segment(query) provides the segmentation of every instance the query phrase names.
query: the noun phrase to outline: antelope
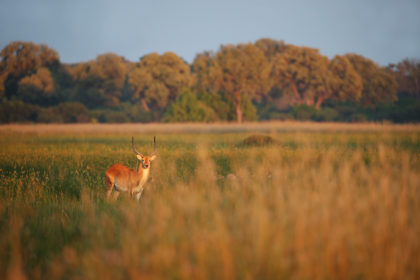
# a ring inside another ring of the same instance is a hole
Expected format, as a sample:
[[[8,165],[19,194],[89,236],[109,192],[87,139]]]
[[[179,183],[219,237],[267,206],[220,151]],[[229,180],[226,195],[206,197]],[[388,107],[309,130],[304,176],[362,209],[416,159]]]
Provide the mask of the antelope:
[[[145,156],[139,152],[137,150],[134,145],[134,137],[132,137],[132,148],[136,156],[140,163],[138,170],[133,170],[123,165],[116,163],[111,166],[105,173],[106,180],[107,184],[107,199],[109,199],[113,190],[114,190],[113,197],[115,201],[121,192],[128,192],[131,197],[136,196],[137,200],[139,200],[142,194],[145,185],[148,179],[150,171],[150,166],[151,162],[156,158],[156,137],[154,137],[154,150],[149,156]]]

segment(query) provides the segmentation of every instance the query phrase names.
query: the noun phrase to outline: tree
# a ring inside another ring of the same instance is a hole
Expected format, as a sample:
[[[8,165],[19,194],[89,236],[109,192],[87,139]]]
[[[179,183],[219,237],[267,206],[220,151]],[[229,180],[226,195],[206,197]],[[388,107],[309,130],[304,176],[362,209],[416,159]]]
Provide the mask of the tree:
[[[347,54],[346,57],[351,63],[356,72],[359,74],[362,79],[363,87],[362,94],[360,100],[361,105],[366,107],[371,106],[375,106],[380,103],[397,101],[397,84],[396,80],[390,72],[385,68],[379,66],[371,60],[360,55],[354,54]]]
[[[149,54],[140,59],[140,63],[130,71],[128,80],[132,90],[132,101],[141,103],[145,111],[150,111],[150,108],[161,109],[167,106],[168,102],[175,100],[178,95],[180,90],[189,86],[191,82],[191,75],[189,65],[173,52],[167,52],[160,56],[156,53]]]
[[[392,72],[397,81],[398,85],[398,93],[405,94],[415,96],[420,96],[420,60],[411,59],[406,59],[396,65],[390,65],[389,68]]]
[[[354,69],[349,60],[343,56],[335,56],[329,64],[328,72],[322,78],[324,82],[323,86],[317,88],[315,108],[319,109],[321,104],[327,99],[331,99],[339,101],[344,101],[349,100],[354,102],[360,100],[362,92],[362,80],[358,73]]]
[[[38,114],[37,121],[45,123],[76,123],[89,122],[90,118],[88,109],[82,104],[77,102],[63,102],[56,106],[46,108],[42,108]]]
[[[236,114],[236,118],[239,123],[242,122],[243,116],[242,100],[244,96],[257,100],[268,91],[269,87],[268,78],[268,64],[263,51],[252,44],[240,44],[236,46],[222,46],[218,53],[213,57],[206,55],[200,55],[196,57],[193,66],[197,74],[198,79],[196,85],[198,89],[207,91],[224,92],[232,99],[235,106]]]
[[[54,88],[54,81],[49,70],[45,67],[40,67],[33,75],[26,76],[19,81],[18,86],[18,90],[16,95],[17,99],[21,100],[27,103],[42,105],[49,105],[49,101],[52,97]]]
[[[332,76],[329,70],[329,62],[328,58],[320,54],[317,49],[288,45],[284,51],[275,55],[272,61],[270,74],[273,82],[273,86],[280,89],[285,93],[294,96],[297,104],[303,104],[313,106],[317,103],[317,107],[327,98],[330,93],[329,87],[331,83]]]
[[[205,52],[197,54],[193,62],[191,67],[192,71],[192,82],[193,86],[197,92],[203,91],[204,92],[210,92],[212,88],[212,80],[215,78],[212,78],[210,70],[214,68],[210,67],[215,56],[212,52],[205,51]]]
[[[199,100],[196,94],[190,90],[184,90],[178,97],[169,107],[164,117],[164,121],[169,122],[215,122],[218,118],[214,110],[203,102]]]
[[[98,55],[96,59],[85,63],[80,63],[74,66],[69,67],[68,70],[77,83],[76,95],[73,99],[83,103],[91,108],[99,107],[103,106],[108,107],[114,107],[118,105],[122,97],[122,94],[130,65],[124,58],[112,53],[105,53],[107,54]]]
[[[260,39],[255,42],[255,46],[262,50],[267,60],[272,61],[273,58],[278,54],[283,52],[287,49],[287,45],[285,44],[283,40],[279,41],[267,38],[262,38],[264,39]]]
[[[37,87],[39,89],[49,94],[53,91],[54,87],[54,82],[51,75],[50,71],[46,68],[45,67],[41,67],[33,74],[29,76],[27,76],[23,78],[19,81],[19,86],[23,86],[25,85]]]
[[[27,122],[31,122],[36,121],[39,110],[39,106],[34,105],[25,103],[20,100],[7,100],[0,103],[0,123],[8,123]]]
[[[16,41],[11,43],[1,50],[0,55],[0,96],[5,96],[9,98],[17,94],[19,80],[26,76],[30,76],[36,72],[38,68],[45,67],[49,68],[59,63],[59,57],[56,51],[43,44],[39,45],[29,42]]]

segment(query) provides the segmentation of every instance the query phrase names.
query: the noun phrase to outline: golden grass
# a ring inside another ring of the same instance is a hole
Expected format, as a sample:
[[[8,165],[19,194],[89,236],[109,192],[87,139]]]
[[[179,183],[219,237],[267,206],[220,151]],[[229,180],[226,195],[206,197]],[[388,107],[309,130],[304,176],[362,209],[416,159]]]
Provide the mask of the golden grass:
[[[249,133],[210,133],[192,134],[179,133],[187,126],[177,126],[175,131],[159,128],[139,130],[135,124],[114,132],[115,125],[100,131],[102,136],[90,134],[98,128],[89,126],[75,136],[60,136],[63,127],[43,130],[42,135],[34,136],[32,128],[25,128],[21,137],[10,137],[8,132],[1,139],[0,170],[0,278],[61,279],[319,279],[420,279],[420,136],[417,126],[391,126],[381,129],[381,125],[344,126],[329,124],[283,124],[291,129],[271,129],[271,124],[265,124],[278,145],[258,147],[243,147],[238,145]],[[115,203],[104,202],[104,171],[114,160],[135,167],[129,141],[132,132],[145,151],[152,148],[152,137],[141,133],[158,134],[158,158],[152,166],[151,179],[140,204],[123,196]]]
[[[275,121],[271,122],[253,122],[240,124],[234,123],[220,123],[208,124],[186,123],[170,124],[154,123],[138,124],[134,123],[114,124],[14,124],[0,125],[0,134],[20,133],[39,134],[72,134],[76,135],[91,134],[98,134],[123,135],[133,133],[189,133],[193,132],[208,133],[213,133],[264,132],[268,133],[277,132],[291,132],[295,131],[304,132],[319,132],[323,131],[330,132],[334,131],[341,132],[347,131],[352,132],[388,132],[399,131],[420,132],[420,125],[416,124],[365,123],[322,123],[304,122],[286,121],[278,122]]]

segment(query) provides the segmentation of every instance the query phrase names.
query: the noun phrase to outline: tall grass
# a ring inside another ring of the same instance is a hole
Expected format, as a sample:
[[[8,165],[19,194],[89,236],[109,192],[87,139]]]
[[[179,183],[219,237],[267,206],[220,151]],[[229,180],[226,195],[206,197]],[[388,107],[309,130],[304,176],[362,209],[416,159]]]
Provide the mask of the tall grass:
[[[104,171],[115,161],[134,168],[137,162],[130,149],[130,135],[99,135],[83,134],[76,136],[52,134],[42,135],[6,133],[0,136],[0,278],[19,279],[232,279],[420,279],[420,133],[413,131],[339,132],[338,131],[274,132],[270,134],[279,144],[259,147],[239,145],[248,133],[158,134],[158,159],[152,163],[151,177],[140,203],[123,196],[116,202],[104,201],[105,190]],[[137,147],[146,153],[152,151],[152,135],[135,135]]]

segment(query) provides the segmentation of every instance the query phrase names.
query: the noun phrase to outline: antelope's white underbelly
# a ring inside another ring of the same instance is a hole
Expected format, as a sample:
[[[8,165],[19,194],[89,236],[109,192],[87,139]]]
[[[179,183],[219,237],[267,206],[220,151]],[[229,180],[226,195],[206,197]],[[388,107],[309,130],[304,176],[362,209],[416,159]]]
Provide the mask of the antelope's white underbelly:
[[[114,182],[114,187],[116,191],[122,192],[126,192],[129,190],[126,188],[120,187],[118,184],[117,178]]]

